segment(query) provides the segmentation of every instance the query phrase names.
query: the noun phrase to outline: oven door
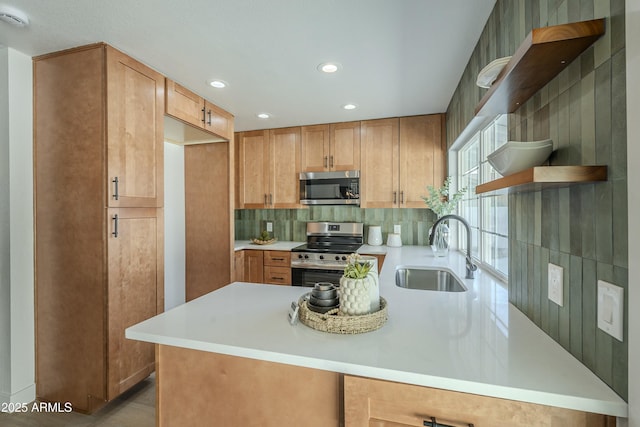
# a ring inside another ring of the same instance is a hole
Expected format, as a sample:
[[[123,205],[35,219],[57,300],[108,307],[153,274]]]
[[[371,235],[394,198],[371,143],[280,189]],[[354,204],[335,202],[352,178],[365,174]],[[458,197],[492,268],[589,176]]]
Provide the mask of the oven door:
[[[341,277],[345,271],[342,269],[336,270],[314,269],[300,268],[292,267],[292,285],[297,286],[312,287],[319,282],[328,282],[334,284],[335,286],[339,286]]]

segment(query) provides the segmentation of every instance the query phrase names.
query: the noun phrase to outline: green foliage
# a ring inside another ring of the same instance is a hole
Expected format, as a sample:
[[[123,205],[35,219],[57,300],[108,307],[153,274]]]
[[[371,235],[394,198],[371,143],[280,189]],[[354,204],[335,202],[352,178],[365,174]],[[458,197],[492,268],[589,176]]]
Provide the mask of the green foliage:
[[[438,218],[450,214],[455,210],[456,206],[466,192],[466,187],[461,189],[454,194],[450,196],[450,189],[451,177],[447,177],[442,187],[437,189],[431,185],[427,186],[430,195],[426,197],[422,197],[428,207],[436,214]]]
[[[344,277],[355,279],[361,279],[367,277],[373,265],[371,262],[362,260],[359,254],[355,253],[350,255],[349,256],[344,271]]]

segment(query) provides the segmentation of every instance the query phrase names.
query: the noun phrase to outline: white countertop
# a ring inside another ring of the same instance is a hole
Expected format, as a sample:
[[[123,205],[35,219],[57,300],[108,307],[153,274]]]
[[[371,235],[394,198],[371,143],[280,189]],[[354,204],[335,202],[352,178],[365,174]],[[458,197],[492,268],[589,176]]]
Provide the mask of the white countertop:
[[[438,266],[450,268],[460,277],[464,277],[464,257],[454,252],[446,258],[434,258],[429,248],[414,246],[392,248],[374,247],[387,253],[380,277],[380,293],[388,302],[389,321],[380,330],[358,335],[339,335],[320,332],[301,324],[289,325],[287,315],[289,305],[310,289],[237,282],[127,329],[125,337],[156,343],[326,370],[367,377],[618,416],[627,417],[627,404],[594,374],[537,327],[508,301],[507,289],[489,274],[478,270],[475,280],[463,280],[470,291],[457,293],[404,289],[395,286],[395,266]]]
[[[236,240],[234,246],[235,251],[248,249],[253,250],[266,250],[289,251],[295,247],[305,244],[306,242],[280,241],[276,241],[275,243],[267,245],[260,245],[252,243],[250,240]]]

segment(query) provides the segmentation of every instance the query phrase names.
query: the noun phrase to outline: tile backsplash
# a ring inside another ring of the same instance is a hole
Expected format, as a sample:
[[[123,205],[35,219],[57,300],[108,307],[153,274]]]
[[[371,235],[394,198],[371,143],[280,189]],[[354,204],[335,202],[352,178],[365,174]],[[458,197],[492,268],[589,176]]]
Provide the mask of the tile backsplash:
[[[239,240],[246,240],[259,236],[265,226],[265,221],[272,221],[274,228],[274,236],[281,240],[302,242],[306,240],[306,223],[321,221],[348,222],[362,222],[364,225],[365,244],[369,225],[381,226],[384,243],[388,234],[393,232],[393,227],[396,223],[401,225],[401,237],[403,245],[425,245],[428,231],[435,221],[436,217],[432,211],[426,208],[400,209],[369,208],[365,209],[349,206],[311,206],[304,209],[241,209],[235,211],[235,237]]]
[[[624,288],[628,292],[627,182],[626,159],[625,0],[498,0],[465,70],[447,111],[447,135],[450,146],[473,116],[474,109],[486,91],[475,86],[475,77],[482,67],[496,58],[513,54],[524,38],[534,28],[606,17],[606,34],[514,113],[509,115],[509,139],[522,141],[552,138],[555,150],[550,160],[552,165],[608,165],[609,176],[608,182],[509,194],[509,300],[544,331],[597,375],[623,398],[627,399],[628,364],[627,355],[628,305],[625,300],[624,342],[620,342],[597,328],[597,279],[606,280]],[[547,267],[549,262],[564,267],[564,304],[562,308],[547,299]]]

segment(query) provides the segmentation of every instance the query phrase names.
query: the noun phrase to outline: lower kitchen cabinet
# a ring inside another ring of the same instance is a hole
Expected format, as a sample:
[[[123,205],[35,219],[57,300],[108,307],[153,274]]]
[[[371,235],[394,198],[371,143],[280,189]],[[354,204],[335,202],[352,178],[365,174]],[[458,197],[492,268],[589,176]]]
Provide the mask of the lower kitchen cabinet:
[[[244,250],[244,281],[254,283],[263,283],[263,250]]]
[[[614,417],[548,406],[457,392],[346,375],[344,375],[344,399],[345,427],[364,426],[381,427],[425,426],[425,421],[433,422],[432,417],[439,424],[455,427],[526,427],[534,426],[547,427],[614,427],[616,422]]]
[[[263,266],[264,264],[263,273],[264,283],[282,285],[291,285],[292,282],[291,277],[291,272],[290,259],[291,253],[286,251],[264,251]]]
[[[247,282],[258,283],[263,283],[281,285],[291,285],[290,252],[286,251],[254,250],[243,250],[244,263],[243,280]]]
[[[234,252],[234,274],[233,281],[244,281],[244,250],[239,250]]]

